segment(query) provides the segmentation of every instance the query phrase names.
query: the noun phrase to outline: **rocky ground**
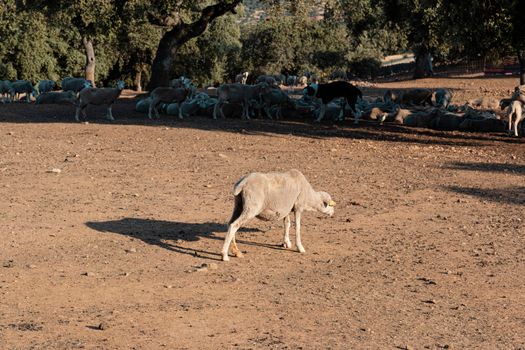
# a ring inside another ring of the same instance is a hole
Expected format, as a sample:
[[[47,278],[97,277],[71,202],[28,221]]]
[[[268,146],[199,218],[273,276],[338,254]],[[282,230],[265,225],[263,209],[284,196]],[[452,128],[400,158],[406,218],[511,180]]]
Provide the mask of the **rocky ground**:
[[[0,105],[0,224],[3,232],[0,248],[0,349],[391,349],[525,349],[525,184],[525,141],[500,134],[445,132],[372,124],[317,125],[295,121],[189,119],[150,121],[133,111],[134,102],[124,99],[114,107],[115,124],[93,117],[104,113],[103,109],[89,108],[90,124],[73,123],[74,108],[66,106]],[[237,237],[246,258],[219,262],[224,233],[233,205],[231,191],[234,181],[247,172],[285,170],[292,168],[301,169],[316,189],[329,191],[337,202],[336,215],[330,219],[311,212],[303,218],[303,243],[307,251],[304,255],[282,248],[282,223],[253,221]],[[468,77],[375,84],[374,89],[417,87],[454,87],[457,101],[488,95],[505,98],[517,83],[515,78],[486,79]]]

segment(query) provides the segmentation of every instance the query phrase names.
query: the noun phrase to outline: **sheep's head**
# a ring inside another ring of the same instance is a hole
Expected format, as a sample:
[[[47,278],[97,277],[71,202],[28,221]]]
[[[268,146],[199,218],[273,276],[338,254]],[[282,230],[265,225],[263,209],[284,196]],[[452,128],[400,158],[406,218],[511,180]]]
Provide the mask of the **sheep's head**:
[[[333,216],[334,212],[334,208],[336,204],[328,193],[321,191],[319,192],[318,193],[320,198],[320,202],[318,205],[317,210],[322,213],[331,216]]]

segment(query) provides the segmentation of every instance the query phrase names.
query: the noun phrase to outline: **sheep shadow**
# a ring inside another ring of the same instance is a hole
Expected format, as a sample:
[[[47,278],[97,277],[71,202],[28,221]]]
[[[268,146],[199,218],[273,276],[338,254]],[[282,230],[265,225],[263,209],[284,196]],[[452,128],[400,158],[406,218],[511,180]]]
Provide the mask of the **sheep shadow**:
[[[505,204],[518,205],[525,205],[525,187],[521,186],[517,186],[505,188],[493,189],[484,189],[468,187],[450,186],[446,188],[452,192],[477,197],[488,201]]]
[[[457,162],[451,163],[448,167],[449,169],[458,170],[480,171],[487,172],[508,173],[521,174],[525,174],[525,165],[512,164],[500,163],[483,163],[479,162],[475,163],[468,163]]]
[[[221,260],[220,250],[222,246],[218,245],[216,250],[213,251],[201,250],[190,247],[184,246],[184,242],[195,242],[201,239],[207,239],[221,241],[224,239],[224,235],[216,235],[220,232],[226,232],[228,225],[213,222],[195,223],[190,223],[138,218],[125,218],[118,220],[95,222],[86,222],[85,225],[94,230],[105,233],[114,233],[140,240],[148,244],[157,246],[177,253],[190,255],[196,257],[213,260]],[[236,239],[238,243],[278,250],[284,249],[278,245],[276,245]],[[256,228],[242,228],[237,232],[267,232]]]

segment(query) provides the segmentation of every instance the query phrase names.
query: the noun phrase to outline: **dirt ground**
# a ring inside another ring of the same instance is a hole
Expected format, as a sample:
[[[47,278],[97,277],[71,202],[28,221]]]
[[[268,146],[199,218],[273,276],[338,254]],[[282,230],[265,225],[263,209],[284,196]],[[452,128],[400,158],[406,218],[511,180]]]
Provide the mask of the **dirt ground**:
[[[503,134],[447,132],[373,124],[317,125],[295,121],[189,119],[179,122],[167,117],[153,122],[133,111],[134,101],[124,99],[114,107],[115,123],[102,120],[103,108],[89,108],[90,123],[73,123],[74,108],[69,106],[0,105],[0,283],[0,349],[496,349],[525,349],[525,138],[514,139]],[[292,168],[301,169],[316,189],[330,192],[337,203],[335,216],[331,218],[308,212],[303,219],[304,254],[282,249],[282,223],[254,221],[237,236],[246,258],[219,262],[225,230],[233,205],[231,190],[237,178],[251,171],[278,171]],[[517,78],[486,79],[465,77],[387,83],[376,86],[374,90],[395,87],[452,87],[458,100],[490,94],[500,98],[510,95]]]

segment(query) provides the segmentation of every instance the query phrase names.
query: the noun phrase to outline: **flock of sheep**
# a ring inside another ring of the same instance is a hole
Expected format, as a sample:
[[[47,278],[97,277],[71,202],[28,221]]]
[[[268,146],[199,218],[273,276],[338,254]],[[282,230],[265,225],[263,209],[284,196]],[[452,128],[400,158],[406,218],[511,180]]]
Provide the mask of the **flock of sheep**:
[[[446,130],[497,131],[507,130],[518,137],[520,123],[524,118],[525,86],[518,86],[512,97],[494,103],[487,98],[470,101],[466,104],[452,105],[453,91],[446,89],[414,89],[403,91],[387,91],[382,98],[363,97],[358,88],[357,102],[353,101],[348,109],[349,98],[337,93],[329,95],[329,101],[307,93],[308,89],[329,88],[327,84],[319,84],[316,77],[308,74],[303,76],[263,75],[254,80],[255,84],[247,84],[250,73],[244,72],[236,76],[235,83],[199,91],[188,78],[182,77],[170,81],[169,87],[159,87],[153,90],[148,97],[138,101],[136,105],[136,110],[147,114],[150,119],[160,117],[160,113],[177,116],[181,119],[192,115],[209,116],[215,118],[237,117],[248,119],[258,116],[277,119],[287,116],[292,118],[313,119],[319,122],[325,115],[335,121],[345,120],[345,116],[352,116],[357,124],[360,119],[376,120],[380,123],[391,122],[412,126]],[[0,81],[0,101],[6,103],[18,100],[20,96],[25,94],[25,101],[30,102],[31,96],[35,97],[36,104],[71,104],[76,106],[75,120],[80,122],[80,112],[86,118],[86,107],[90,105],[104,105],[108,107],[106,118],[113,120],[112,105],[119,97],[124,87],[124,82],[119,82],[115,88],[94,88],[91,83],[83,78],[75,78],[67,77],[60,84],[62,91],[52,91],[57,87],[55,82],[50,80],[42,80],[35,87],[27,80],[14,81]],[[496,112],[499,107],[507,109],[508,127]]]

